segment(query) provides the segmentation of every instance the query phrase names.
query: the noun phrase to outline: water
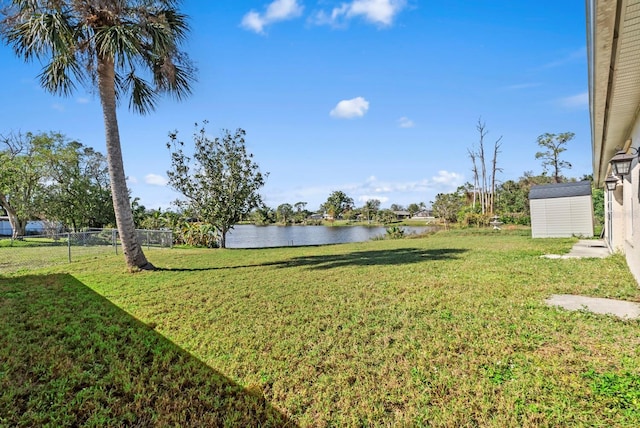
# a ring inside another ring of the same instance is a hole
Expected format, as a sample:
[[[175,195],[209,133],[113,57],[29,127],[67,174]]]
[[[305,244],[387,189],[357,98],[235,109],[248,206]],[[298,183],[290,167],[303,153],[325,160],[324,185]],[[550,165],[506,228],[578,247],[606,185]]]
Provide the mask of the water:
[[[270,226],[236,225],[227,235],[226,242],[227,248],[257,248],[287,246],[297,246],[331,244],[367,241],[375,237],[386,235],[386,227],[348,226],[341,227],[321,226]],[[419,227],[403,226],[405,234],[420,233],[435,230],[432,226]]]

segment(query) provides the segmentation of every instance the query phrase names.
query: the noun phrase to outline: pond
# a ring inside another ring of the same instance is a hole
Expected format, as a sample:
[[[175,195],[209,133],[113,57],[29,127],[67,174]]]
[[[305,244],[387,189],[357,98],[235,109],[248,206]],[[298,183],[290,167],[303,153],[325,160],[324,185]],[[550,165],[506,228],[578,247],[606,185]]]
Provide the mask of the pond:
[[[227,248],[254,248],[317,245],[356,242],[361,242],[385,235],[386,227],[348,226],[269,226],[237,225],[227,235],[226,242]],[[406,234],[416,234],[437,230],[434,226],[417,227],[413,226],[402,226]]]

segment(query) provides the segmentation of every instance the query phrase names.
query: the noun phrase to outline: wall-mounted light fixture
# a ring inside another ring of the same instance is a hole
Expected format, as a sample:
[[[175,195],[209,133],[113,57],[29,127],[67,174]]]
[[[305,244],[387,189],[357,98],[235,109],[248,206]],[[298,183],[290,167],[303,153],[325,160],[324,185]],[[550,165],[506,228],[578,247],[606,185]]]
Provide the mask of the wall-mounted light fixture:
[[[616,188],[618,182],[618,178],[614,175],[610,175],[606,178],[605,183],[606,189],[610,191],[614,191]]]
[[[614,155],[610,161],[611,166],[613,174],[621,177],[625,175],[629,174],[631,167],[632,162],[634,158],[639,157],[640,153],[640,149],[632,148],[630,149],[633,153],[628,153],[625,151],[619,151]]]

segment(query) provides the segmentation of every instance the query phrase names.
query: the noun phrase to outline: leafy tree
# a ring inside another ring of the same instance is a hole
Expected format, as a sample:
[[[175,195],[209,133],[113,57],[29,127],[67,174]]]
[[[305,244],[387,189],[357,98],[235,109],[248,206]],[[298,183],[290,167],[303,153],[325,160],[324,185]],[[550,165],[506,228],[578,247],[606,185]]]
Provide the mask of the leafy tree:
[[[245,131],[239,128],[233,134],[228,130],[224,130],[222,138],[209,139],[205,128],[206,122],[193,135],[195,148],[192,160],[183,151],[184,143],[178,140],[177,131],[169,134],[170,141],[167,146],[171,152],[172,167],[168,172],[169,185],[186,197],[186,201],[176,201],[177,205],[186,209],[194,216],[205,223],[214,225],[221,248],[226,248],[226,234],[239,221],[254,209],[263,205],[258,191],[264,184],[266,176],[261,173],[251,154],[247,153],[245,146]]]
[[[404,211],[404,207],[402,205],[396,204],[391,204],[390,209],[392,211]]]
[[[153,265],[148,262],[137,239],[126,183],[117,118],[117,101],[129,94],[129,107],[142,115],[155,109],[158,96],[168,92],[178,98],[189,94],[193,71],[186,56],[179,49],[179,45],[185,38],[188,31],[187,18],[176,9],[177,0],[130,0],[108,1],[78,0],[13,0],[4,10],[0,28],[3,40],[13,48],[17,56],[29,61],[36,59],[43,62],[44,66],[39,76],[42,87],[53,94],[69,96],[74,90],[76,82],[97,87],[103,111],[111,188],[116,220],[127,264],[131,268],[153,269]]]
[[[380,222],[384,224],[389,224],[394,222],[398,219],[397,218],[394,212],[390,209],[383,209],[385,210],[381,210],[377,213],[377,217]]]
[[[136,197],[131,201],[131,208],[133,216],[135,226],[142,229],[142,224],[146,217],[147,213],[147,209],[144,205],[140,204],[140,198]]]
[[[526,213],[528,216],[529,210],[529,199],[528,201],[529,186],[525,186],[522,181],[517,182],[513,180],[507,180],[498,187],[497,192],[497,210],[501,213]]]
[[[335,220],[344,212],[352,209],[354,203],[353,199],[347,196],[344,192],[340,191],[333,191],[330,195],[325,203],[321,207],[325,212]]]
[[[412,217],[421,210],[419,204],[413,203],[409,205],[407,209],[409,212],[411,217]]]
[[[367,219],[368,223],[370,223],[372,218],[376,218],[375,217],[380,209],[381,201],[376,199],[367,200],[362,210],[363,213]]]
[[[310,214],[310,213],[307,209],[306,211],[307,202],[305,202],[299,201],[301,202],[296,202],[294,205],[295,209],[294,220],[297,223],[306,223],[306,220]]]
[[[0,136],[0,204],[7,214],[13,232],[13,238],[25,236],[27,221],[41,217],[42,211],[42,198],[44,194],[44,183],[48,174],[47,160],[51,152],[51,147],[56,139],[63,138],[58,134],[12,134]]]
[[[535,158],[543,160],[542,165],[545,172],[551,173],[556,183],[562,182],[562,178],[561,171],[564,169],[569,169],[573,166],[567,161],[561,160],[560,156],[566,149],[566,144],[574,138],[575,134],[571,132],[564,132],[566,133],[555,134],[547,133],[540,135],[537,139],[537,144],[545,151],[540,151],[535,154]]]
[[[174,214],[164,212],[160,209],[152,209],[150,210],[146,210],[141,221],[138,226],[143,229],[156,230],[164,228],[170,228],[171,222],[171,216]]]
[[[349,221],[356,219],[360,212],[352,206],[351,206],[342,213],[342,218]]]
[[[251,217],[254,224],[259,225],[265,225],[273,223],[275,220],[275,211],[271,208],[265,205],[263,205],[258,207],[251,213]]]
[[[435,201],[432,202],[432,207],[435,215],[444,221],[446,226],[450,223],[457,221],[457,214],[464,206],[464,201],[462,196],[458,192],[446,194],[442,193],[436,195]]]
[[[597,188],[593,187],[592,190],[592,199],[594,214],[594,221],[596,225],[603,226],[605,221],[605,211],[604,192],[604,188]]]
[[[286,224],[292,221],[292,218],[294,214],[293,207],[291,204],[286,203],[279,205],[276,209],[276,216],[279,222]]]
[[[115,219],[109,182],[108,169],[106,159],[102,154],[77,142],[57,141],[56,145],[48,158],[48,172],[49,180],[46,186],[46,191],[43,204],[43,213],[47,219],[59,221],[71,227],[74,231],[84,227],[103,227],[107,224],[115,224]]]
[[[497,208],[501,215],[502,220],[506,222],[512,222],[520,224],[530,224],[530,219],[529,192],[533,185],[541,185],[553,183],[554,179],[544,174],[540,175],[535,175],[530,171],[526,171],[517,181],[509,180],[505,181],[497,190]]]

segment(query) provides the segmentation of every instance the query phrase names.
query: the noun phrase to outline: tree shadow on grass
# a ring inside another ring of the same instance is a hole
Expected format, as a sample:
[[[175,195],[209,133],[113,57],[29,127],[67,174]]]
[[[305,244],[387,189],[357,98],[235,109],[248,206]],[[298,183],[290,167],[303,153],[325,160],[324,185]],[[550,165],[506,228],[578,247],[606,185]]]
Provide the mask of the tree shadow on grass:
[[[365,266],[384,265],[407,264],[418,263],[428,261],[448,260],[457,258],[458,255],[467,251],[463,249],[435,249],[401,248],[403,249],[387,250],[362,251],[333,255],[322,255],[298,257],[280,262],[274,264],[284,268],[295,267],[307,267],[311,269],[329,269],[346,266]]]
[[[220,426],[296,426],[293,422],[273,408],[260,393],[244,389],[90,289],[70,275],[55,275],[0,278],[0,425],[7,426]]]
[[[388,250],[362,251],[343,254],[296,257],[280,261],[244,265],[215,267],[181,268],[168,268],[156,267],[156,271],[165,271],[186,272],[245,268],[267,266],[273,266],[282,268],[305,267],[312,269],[330,269],[345,266],[361,266],[407,264],[431,261],[454,259],[460,254],[468,251],[464,249],[433,249],[429,250],[414,248],[402,248],[404,249]]]

